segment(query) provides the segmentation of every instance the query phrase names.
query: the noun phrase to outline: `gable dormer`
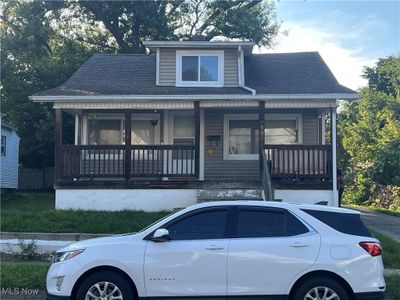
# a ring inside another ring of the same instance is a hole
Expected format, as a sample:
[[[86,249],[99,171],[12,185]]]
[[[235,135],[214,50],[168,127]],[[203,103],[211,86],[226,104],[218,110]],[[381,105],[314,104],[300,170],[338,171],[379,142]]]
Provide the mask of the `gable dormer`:
[[[143,44],[156,54],[156,85],[163,86],[190,87],[237,87],[243,85],[244,81],[243,63],[245,54],[250,54],[254,43],[247,41],[214,41],[216,42],[194,40],[192,41],[145,41]]]

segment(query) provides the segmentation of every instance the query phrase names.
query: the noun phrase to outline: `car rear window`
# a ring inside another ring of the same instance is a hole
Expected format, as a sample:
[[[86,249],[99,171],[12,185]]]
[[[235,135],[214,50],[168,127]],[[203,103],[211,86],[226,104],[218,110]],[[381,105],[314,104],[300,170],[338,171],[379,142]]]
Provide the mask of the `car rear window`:
[[[345,213],[332,212],[315,210],[307,209],[303,209],[304,213],[305,212],[334,229],[338,231],[343,233],[357,236],[361,236],[372,237],[371,233],[361,220],[359,214]]]

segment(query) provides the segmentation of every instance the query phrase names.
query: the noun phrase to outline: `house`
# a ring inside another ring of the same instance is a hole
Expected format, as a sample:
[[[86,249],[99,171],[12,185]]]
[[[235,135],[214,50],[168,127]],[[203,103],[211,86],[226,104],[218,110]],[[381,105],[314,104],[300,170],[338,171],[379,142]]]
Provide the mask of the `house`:
[[[12,191],[18,189],[18,175],[19,153],[19,143],[20,139],[16,129],[8,124],[2,120],[2,115],[0,115],[1,125],[1,145],[0,166],[1,170],[0,179],[0,184],[1,192]]]
[[[252,54],[253,41],[218,41],[191,40],[185,41],[143,41],[150,54],[100,54],[92,56],[64,85],[32,95],[32,102],[53,102],[56,118],[56,174],[55,179],[56,207],[60,209],[95,209],[118,210],[122,209],[167,210],[185,206],[211,198],[261,198],[295,202],[317,203],[322,201],[334,206],[338,205],[336,174],[336,110],[339,100],[358,98],[356,92],[339,84],[323,60],[317,52],[270,54]],[[75,116],[75,144],[68,145],[62,143],[62,112]],[[330,132],[332,138],[326,139],[326,132]]]

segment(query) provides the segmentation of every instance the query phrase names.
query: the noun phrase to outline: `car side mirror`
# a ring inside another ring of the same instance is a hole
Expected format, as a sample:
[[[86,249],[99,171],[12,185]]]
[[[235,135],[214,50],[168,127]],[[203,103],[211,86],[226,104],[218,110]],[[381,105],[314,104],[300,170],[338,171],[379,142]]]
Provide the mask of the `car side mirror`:
[[[169,231],[167,229],[161,228],[155,231],[152,238],[150,239],[154,242],[165,242],[170,240]]]

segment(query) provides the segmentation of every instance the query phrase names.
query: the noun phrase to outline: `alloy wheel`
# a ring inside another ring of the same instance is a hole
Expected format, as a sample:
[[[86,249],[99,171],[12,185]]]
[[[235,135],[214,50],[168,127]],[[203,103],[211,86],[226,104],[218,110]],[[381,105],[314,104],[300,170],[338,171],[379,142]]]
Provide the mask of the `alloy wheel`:
[[[91,286],[88,290],[86,294],[85,300],[123,300],[123,296],[121,291],[119,287],[114,284],[110,282],[105,281],[103,282],[99,282]]]
[[[319,286],[313,288],[307,292],[304,298],[304,300],[340,300],[340,298],[335,291],[328,287],[323,286]]]

